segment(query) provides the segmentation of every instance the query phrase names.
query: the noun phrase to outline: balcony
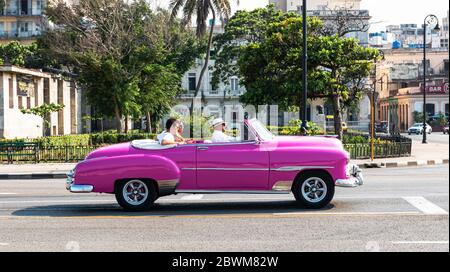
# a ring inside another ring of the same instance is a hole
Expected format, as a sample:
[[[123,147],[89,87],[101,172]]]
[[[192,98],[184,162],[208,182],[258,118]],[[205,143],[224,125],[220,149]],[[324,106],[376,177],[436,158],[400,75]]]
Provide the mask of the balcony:
[[[7,32],[9,31],[2,31],[4,32],[0,32],[0,39],[4,40],[29,39],[33,39],[42,34],[41,33],[40,31],[13,31]]]

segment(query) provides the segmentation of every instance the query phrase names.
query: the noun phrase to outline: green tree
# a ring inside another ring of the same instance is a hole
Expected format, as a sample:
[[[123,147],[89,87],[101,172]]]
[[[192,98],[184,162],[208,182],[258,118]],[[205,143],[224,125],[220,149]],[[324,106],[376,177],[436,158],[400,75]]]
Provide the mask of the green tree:
[[[63,105],[51,103],[49,104],[44,104],[40,106],[29,109],[23,109],[20,111],[24,114],[29,114],[38,116],[42,118],[43,122],[43,126],[42,128],[44,137],[46,134],[47,129],[50,128],[51,123],[50,125],[49,117],[51,113],[60,111],[61,110],[66,106]]]
[[[115,117],[117,132],[123,131],[122,118],[126,120],[130,117],[139,118],[148,109],[143,101],[144,94],[149,94],[148,90],[141,91],[141,87],[149,85],[140,81],[146,78],[145,73],[149,71],[148,66],[154,64],[174,66],[177,73],[181,73],[188,69],[198,55],[197,51],[200,46],[195,40],[195,36],[189,31],[166,27],[170,19],[170,14],[163,10],[152,11],[148,3],[143,0],[130,2],[119,0],[82,0],[76,5],[69,6],[60,1],[50,6],[47,10],[48,17],[57,27],[45,33],[40,42],[46,56],[51,56],[58,60],[59,64],[78,75],[77,80],[86,90],[88,101],[101,113],[109,117]],[[162,27],[163,18],[166,22],[166,26]],[[175,101],[175,96],[170,98]],[[153,98],[159,99],[158,95]]]
[[[261,8],[250,11],[242,10],[238,10],[229,21],[226,25],[224,33],[219,34],[214,37],[214,47],[216,48],[215,65],[213,73],[213,79],[212,84],[216,87],[221,82],[226,82],[231,76],[240,76],[239,67],[237,63],[241,55],[243,45],[255,43],[259,44],[265,41],[268,28],[274,23],[279,23],[289,18],[298,17],[293,13],[288,13],[276,10],[274,5],[270,5],[266,8]]]
[[[275,103],[285,110],[292,106],[299,105],[302,85],[301,79],[302,71],[302,18],[292,13],[281,15],[273,11],[269,7],[264,11],[257,11],[237,14],[231,18],[229,24],[234,28],[226,28],[225,34],[221,35],[222,41],[218,42],[224,55],[224,60],[219,61],[219,65],[227,66],[237,58],[238,67],[232,72],[238,72],[247,91],[241,98],[242,103],[255,105]],[[373,61],[379,59],[378,51],[370,48],[361,48],[356,40],[344,38],[337,36],[323,36],[323,24],[316,18],[308,18],[308,50],[309,54],[308,63],[308,97],[313,99],[318,98],[323,98],[331,101],[334,108],[335,118],[335,131],[342,139],[342,114],[344,109],[360,99],[365,91],[366,79],[369,74]],[[256,19],[262,25],[266,24],[258,39],[252,40],[247,31],[252,31],[245,22]],[[259,14],[268,14],[268,17],[256,16]],[[227,35],[227,31],[232,31],[231,35]],[[227,74],[223,73],[219,78]]]
[[[183,21],[186,26],[190,26],[192,18],[196,15],[196,31],[197,37],[202,39],[205,37],[208,24],[208,20],[209,16],[212,16],[212,25],[209,31],[204,64],[203,65],[196,88],[195,98],[200,90],[204,75],[208,68],[209,63],[214,31],[214,26],[218,16],[223,20],[227,20],[230,16],[231,12],[230,0],[170,0],[170,7],[172,10],[172,18],[176,18],[181,8],[183,15]],[[236,1],[239,5],[239,0]],[[203,92],[202,94],[202,100],[203,98]]]
[[[0,64],[8,64],[23,67],[27,66],[27,64],[33,57],[37,52],[37,46],[34,42],[32,45],[23,45],[17,41],[13,41],[6,44],[0,44]]]

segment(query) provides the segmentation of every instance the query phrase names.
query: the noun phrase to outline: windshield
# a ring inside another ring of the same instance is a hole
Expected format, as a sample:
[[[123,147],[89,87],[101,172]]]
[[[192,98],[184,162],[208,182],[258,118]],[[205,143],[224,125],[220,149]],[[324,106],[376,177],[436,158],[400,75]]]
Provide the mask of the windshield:
[[[253,128],[260,138],[260,139],[265,141],[270,140],[274,138],[274,135],[267,129],[265,125],[263,125],[260,121],[256,119],[253,119],[249,121],[250,126]]]
[[[414,127],[423,127],[423,124],[419,123],[417,123],[412,126]]]

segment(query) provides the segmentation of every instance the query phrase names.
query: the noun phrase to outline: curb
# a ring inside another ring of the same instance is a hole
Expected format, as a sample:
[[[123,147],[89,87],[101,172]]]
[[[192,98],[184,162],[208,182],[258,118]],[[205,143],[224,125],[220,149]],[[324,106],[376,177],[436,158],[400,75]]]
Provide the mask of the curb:
[[[25,179],[62,179],[67,177],[67,174],[64,172],[60,172],[54,173],[48,172],[50,173],[28,173],[12,174],[8,174],[0,173],[0,180]]]
[[[367,169],[374,168],[392,168],[405,167],[422,166],[441,165],[445,164],[449,164],[449,159],[441,159],[437,160],[429,160],[425,161],[421,160],[416,161],[396,162],[391,162],[371,163],[367,163],[359,164],[357,165],[361,168]]]

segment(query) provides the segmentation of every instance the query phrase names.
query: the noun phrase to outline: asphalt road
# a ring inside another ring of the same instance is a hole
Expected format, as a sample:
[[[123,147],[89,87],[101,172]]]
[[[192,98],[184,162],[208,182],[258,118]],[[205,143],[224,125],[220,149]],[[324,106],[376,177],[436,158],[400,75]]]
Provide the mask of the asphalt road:
[[[363,187],[352,189],[337,188],[334,202],[324,209],[316,211],[298,209],[292,195],[178,195],[159,199],[152,211],[141,213],[126,213],[116,204],[113,195],[73,195],[64,190],[64,180],[0,180],[0,251],[445,251],[449,252],[449,165],[420,168],[370,169],[365,171],[366,183]]]
[[[450,135],[446,134],[445,135],[441,132],[434,132],[431,134],[427,134],[427,141],[430,143],[445,144],[449,144]],[[415,134],[409,135],[406,133],[401,134],[406,137],[408,137],[414,140],[415,141],[422,142],[423,136],[424,135],[417,135]]]

